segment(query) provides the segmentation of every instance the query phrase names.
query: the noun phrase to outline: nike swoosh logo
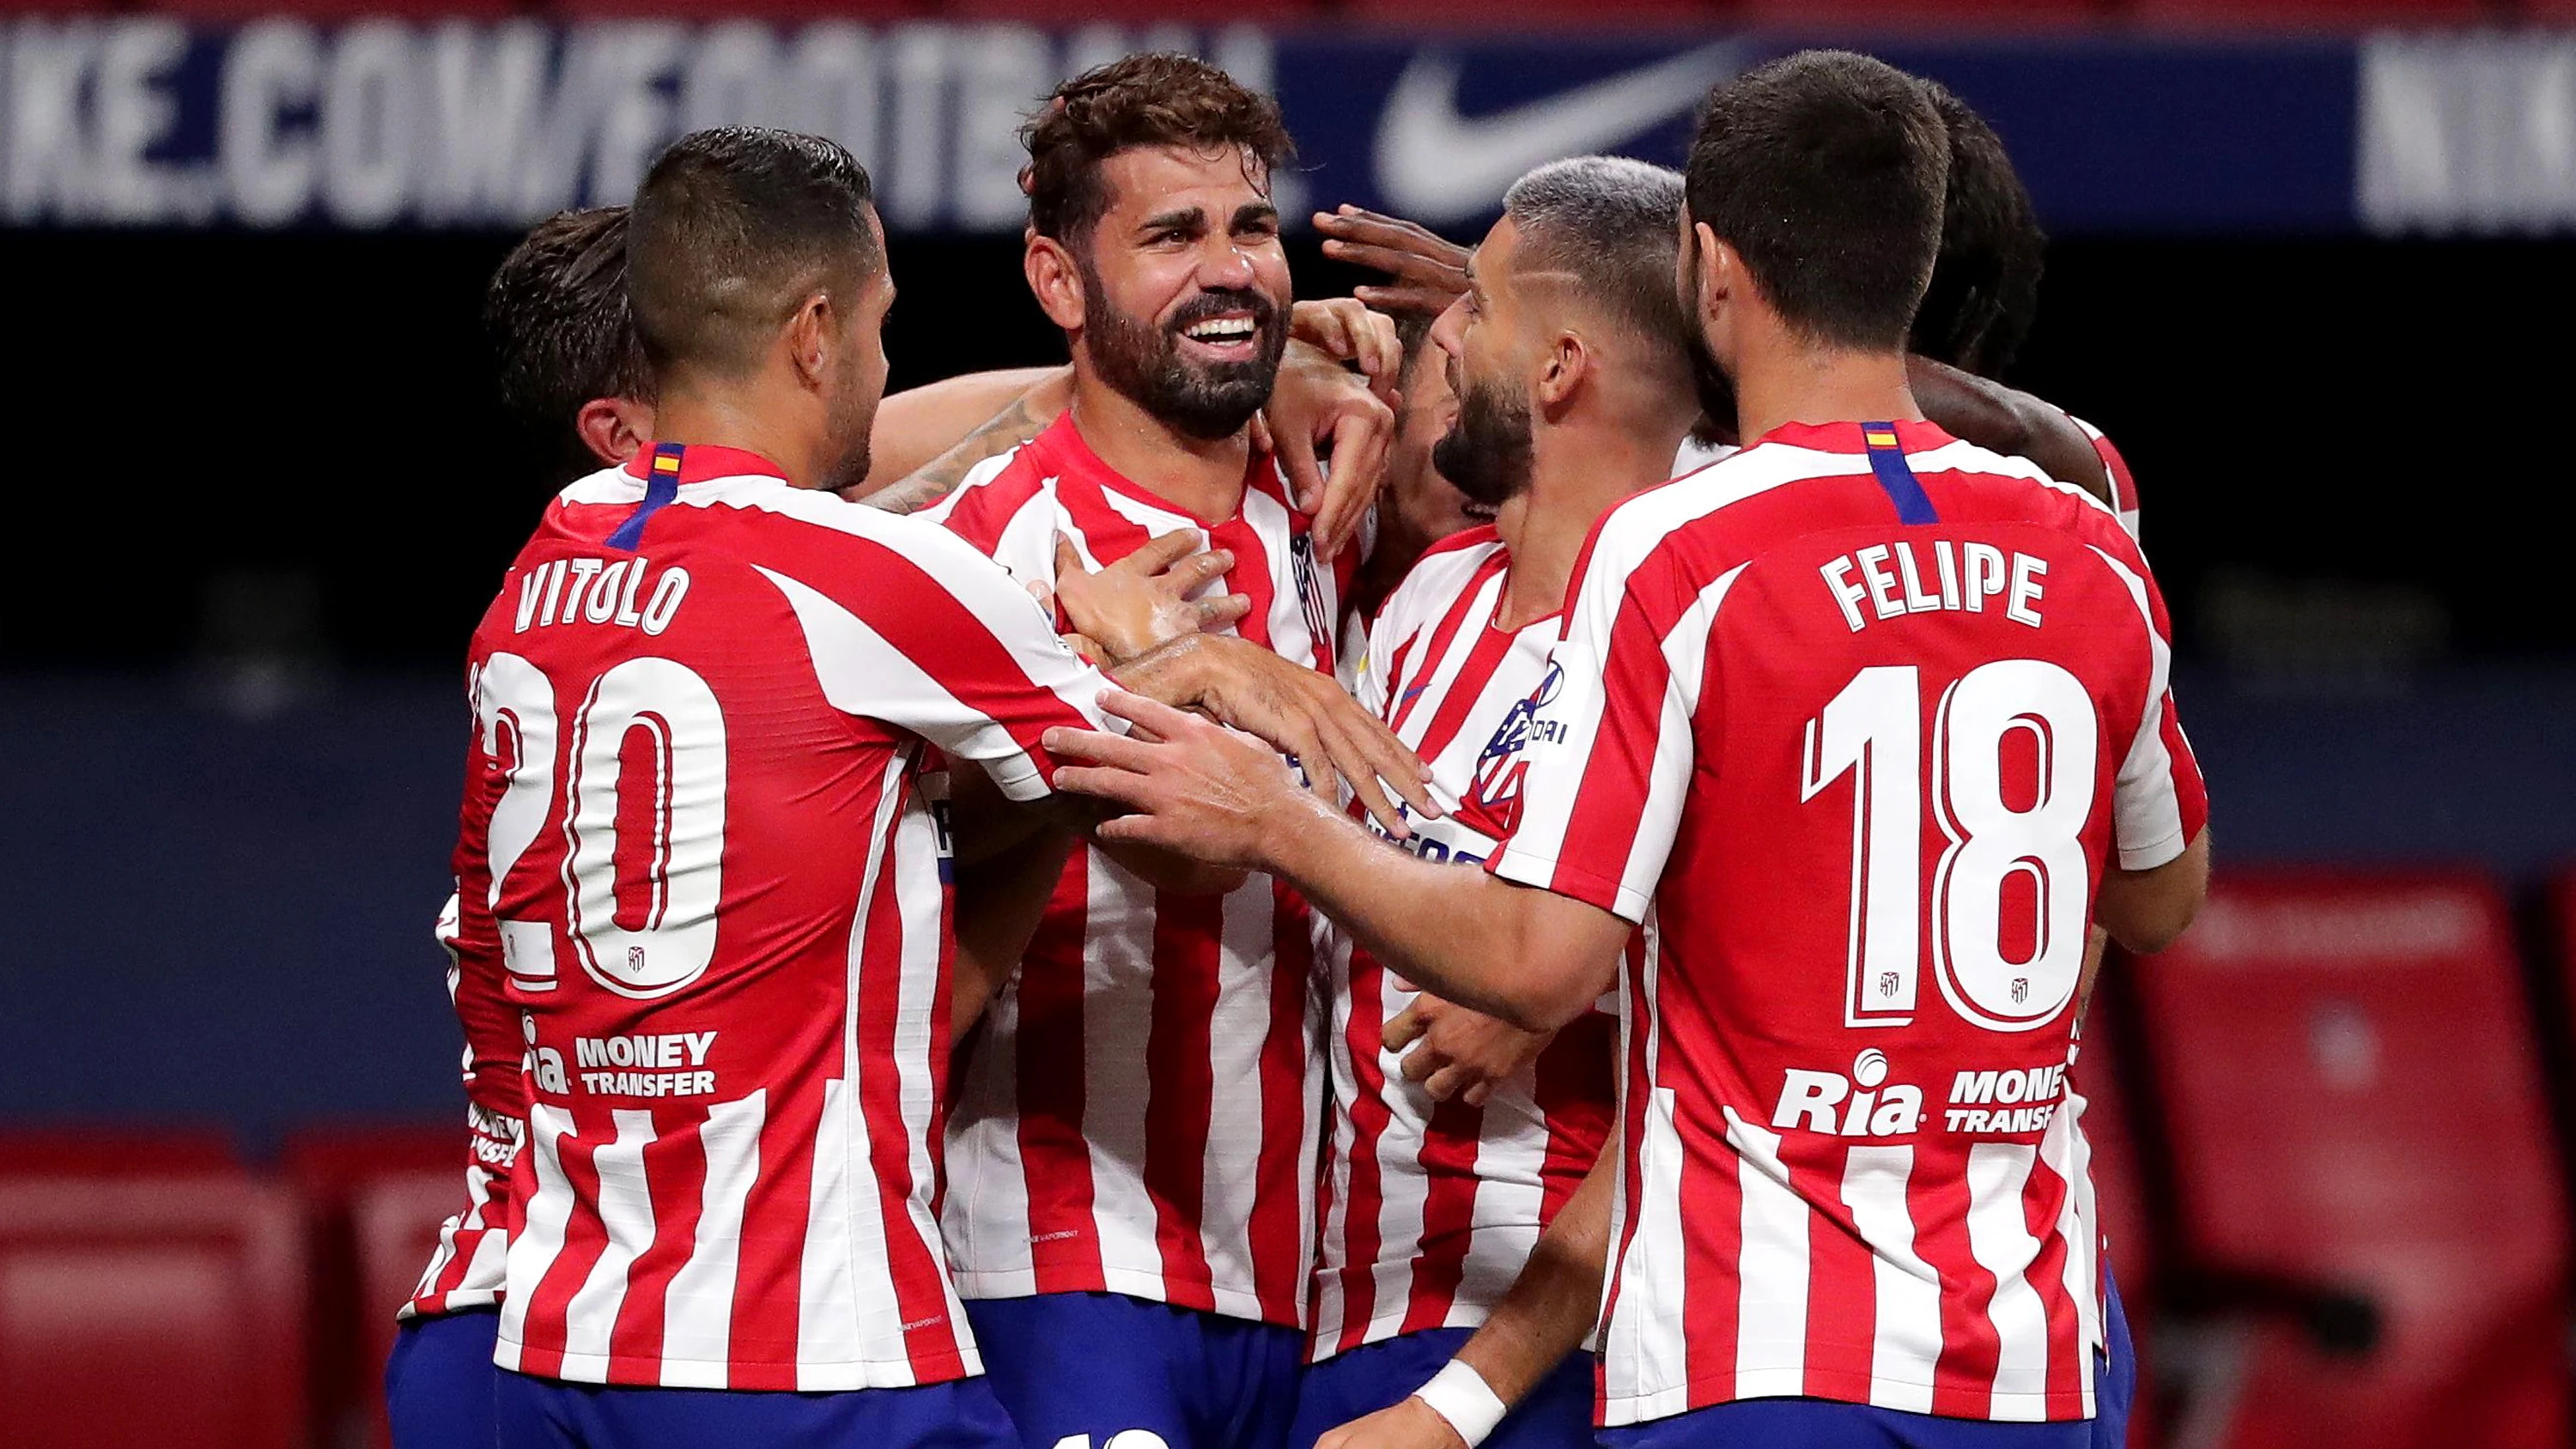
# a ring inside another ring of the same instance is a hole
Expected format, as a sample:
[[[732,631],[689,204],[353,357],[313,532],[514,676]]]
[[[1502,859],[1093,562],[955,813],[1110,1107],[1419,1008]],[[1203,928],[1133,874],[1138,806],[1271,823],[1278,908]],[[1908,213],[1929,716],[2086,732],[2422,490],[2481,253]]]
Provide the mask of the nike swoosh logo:
[[[1546,162],[1614,147],[1683,111],[1702,98],[1711,87],[1743,69],[1744,55],[1735,42],[1717,42],[1647,67],[1484,116],[1462,117],[1456,106],[1463,66],[1456,56],[1439,50],[1417,53],[1389,94],[1377,132],[1374,159],[1379,190],[1396,211],[1433,224],[1469,218],[1492,209],[1513,180]]]

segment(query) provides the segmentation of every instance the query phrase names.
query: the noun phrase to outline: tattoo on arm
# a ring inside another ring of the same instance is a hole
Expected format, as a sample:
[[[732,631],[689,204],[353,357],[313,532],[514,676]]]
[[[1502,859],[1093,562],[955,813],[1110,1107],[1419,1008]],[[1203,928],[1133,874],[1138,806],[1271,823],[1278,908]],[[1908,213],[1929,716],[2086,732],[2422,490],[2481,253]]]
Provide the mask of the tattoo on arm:
[[[952,447],[905,478],[863,500],[871,506],[894,513],[908,514],[933,506],[955,490],[976,465],[1030,440],[1054,418],[1043,414],[1032,404],[1032,394],[1025,394],[1000,413],[972,431]]]

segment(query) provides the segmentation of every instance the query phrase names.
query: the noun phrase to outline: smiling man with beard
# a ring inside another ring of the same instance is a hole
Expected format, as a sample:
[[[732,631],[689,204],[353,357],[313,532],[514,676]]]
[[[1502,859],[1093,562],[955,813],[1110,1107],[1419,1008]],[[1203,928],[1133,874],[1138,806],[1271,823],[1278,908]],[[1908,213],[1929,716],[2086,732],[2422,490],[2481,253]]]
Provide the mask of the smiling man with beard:
[[[968,1050],[949,1145],[946,1245],[997,1390],[1033,1449],[1147,1433],[1171,1448],[1276,1445],[1287,1428],[1303,1344],[1322,1071],[1309,1013],[1310,919],[1300,900],[1268,879],[1102,848],[1075,849],[1036,937]],[[1292,291],[1269,180],[1291,149],[1274,104],[1200,61],[1162,54],[1127,57],[1065,83],[1024,128],[1030,219],[1024,273],[1042,309],[1066,334],[1074,364],[1066,415],[1028,443],[980,467],[932,516],[1030,582],[1055,579],[1059,544],[1094,570],[1178,530],[1227,555],[1228,573],[1209,587],[1246,596],[1250,611],[1230,630],[1301,667],[1315,689],[1335,692],[1335,644],[1353,559],[1316,557],[1306,515],[1248,425],[1269,397],[1288,341]]]
[[[1506,192],[1505,211],[1466,266],[1469,289],[1431,328],[1457,401],[1455,422],[1430,452],[1437,468],[1489,522],[1434,545],[1393,593],[1374,624],[1359,697],[1428,763],[1443,818],[1417,823],[1406,850],[1475,868],[1516,830],[1531,720],[1560,686],[1550,664],[1568,580],[1592,525],[1619,500],[1658,483],[1698,410],[1673,281],[1683,177],[1640,161],[1594,156],[1556,162],[1529,173]],[[1590,1364],[1579,1359],[1516,1378],[1490,1354],[1475,1369],[1448,1366],[1530,1262],[1543,1230],[1579,1192],[1608,1132],[1617,1023],[1597,1010],[1544,1037],[1485,1022],[1519,1064],[1496,1082],[1456,1096],[1390,1066],[1427,1011],[1468,1017],[1417,992],[1336,926],[1321,933],[1336,1006],[1329,1056],[1334,1110],[1309,1368],[1291,1446],[1343,1441],[1456,1446],[1451,1434],[1516,1449],[1589,1442],[1593,1391]]]

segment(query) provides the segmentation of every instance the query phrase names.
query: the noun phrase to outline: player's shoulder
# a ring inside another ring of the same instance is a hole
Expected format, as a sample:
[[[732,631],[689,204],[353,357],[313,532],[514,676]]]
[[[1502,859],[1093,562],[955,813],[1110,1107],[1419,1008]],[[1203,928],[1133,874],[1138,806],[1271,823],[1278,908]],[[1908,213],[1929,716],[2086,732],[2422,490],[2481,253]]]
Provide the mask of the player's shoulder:
[[[1505,549],[1497,529],[1490,523],[1447,536],[1426,549],[1383,603],[1372,631],[1399,637],[1446,612],[1461,590]]]

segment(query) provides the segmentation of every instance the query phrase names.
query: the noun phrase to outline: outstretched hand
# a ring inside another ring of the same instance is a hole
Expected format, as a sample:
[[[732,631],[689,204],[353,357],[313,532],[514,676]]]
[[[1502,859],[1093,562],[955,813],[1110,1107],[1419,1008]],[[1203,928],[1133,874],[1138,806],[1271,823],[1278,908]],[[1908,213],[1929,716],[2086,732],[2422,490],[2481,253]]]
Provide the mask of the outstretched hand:
[[[1391,285],[1362,285],[1353,292],[1358,301],[1382,311],[1436,316],[1468,290],[1465,268],[1469,252],[1414,222],[1346,204],[1331,212],[1316,212],[1312,222],[1324,236],[1323,252],[1329,258],[1388,273],[1395,279]]]
[[[1258,870],[1266,865],[1265,839],[1296,811],[1321,808],[1277,754],[1215,723],[1125,691],[1108,691],[1100,698],[1104,712],[1130,722],[1136,733],[1129,735],[1055,727],[1045,732],[1044,747],[1058,759],[1090,763],[1060,765],[1052,780],[1057,789],[1100,798],[1132,812],[1104,821],[1096,830],[1103,840],[1152,846],[1218,865]]]

